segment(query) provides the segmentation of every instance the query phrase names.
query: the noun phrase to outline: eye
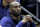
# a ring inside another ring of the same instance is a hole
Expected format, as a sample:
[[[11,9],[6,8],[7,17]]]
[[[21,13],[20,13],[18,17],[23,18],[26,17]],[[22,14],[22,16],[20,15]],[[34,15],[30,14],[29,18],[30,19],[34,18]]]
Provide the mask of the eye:
[[[17,8],[17,6],[13,7],[16,8]]]
[[[20,6],[19,7],[20,9]]]
[[[20,5],[19,8],[21,7]]]

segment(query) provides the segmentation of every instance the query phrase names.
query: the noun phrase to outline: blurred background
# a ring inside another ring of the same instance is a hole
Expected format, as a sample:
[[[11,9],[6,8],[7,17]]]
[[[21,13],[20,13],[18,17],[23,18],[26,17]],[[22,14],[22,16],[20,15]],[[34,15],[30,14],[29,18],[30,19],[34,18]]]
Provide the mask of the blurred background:
[[[20,2],[21,6],[22,6],[27,10],[30,12],[39,19],[40,19],[40,0],[20,0]],[[36,25],[40,25],[40,22],[36,21],[38,20],[32,19],[35,20],[36,24]],[[22,14],[26,15],[27,13],[26,12],[22,10]]]

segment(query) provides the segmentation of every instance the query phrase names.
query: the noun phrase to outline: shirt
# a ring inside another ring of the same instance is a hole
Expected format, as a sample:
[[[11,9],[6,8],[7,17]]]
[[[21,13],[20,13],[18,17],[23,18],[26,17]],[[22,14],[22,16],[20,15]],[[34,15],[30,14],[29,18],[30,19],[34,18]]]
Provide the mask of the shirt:
[[[3,17],[0,24],[2,27],[30,27],[30,23],[28,22],[24,24],[20,21],[21,22],[17,23],[13,20],[12,21],[12,17]],[[34,27],[36,27],[35,23],[33,22],[31,26]]]

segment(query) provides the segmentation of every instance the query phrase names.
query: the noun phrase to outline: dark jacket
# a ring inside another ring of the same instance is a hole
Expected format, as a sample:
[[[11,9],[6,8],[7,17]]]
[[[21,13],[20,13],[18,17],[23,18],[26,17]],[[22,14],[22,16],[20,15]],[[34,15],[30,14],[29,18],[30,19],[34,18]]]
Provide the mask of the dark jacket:
[[[31,23],[28,22],[24,24],[21,22],[21,16],[19,22],[17,20],[17,22],[13,19],[11,18],[13,17],[3,17],[1,20],[0,26],[1,25],[3,27],[36,27],[35,22]]]
[[[7,11],[9,7],[8,6],[5,8],[2,3],[2,0],[0,0],[0,19],[1,19],[5,16],[7,15]]]

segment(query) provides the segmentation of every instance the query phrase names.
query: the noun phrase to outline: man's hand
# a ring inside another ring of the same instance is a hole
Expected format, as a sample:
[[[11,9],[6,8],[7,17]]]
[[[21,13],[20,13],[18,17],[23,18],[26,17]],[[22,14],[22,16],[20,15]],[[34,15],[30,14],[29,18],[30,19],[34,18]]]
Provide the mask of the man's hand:
[[[32,24],[33,22],[33,20],[30,16],[29,20]]]
[[[29,21],[30,20],[31,22],[30,18],[33,16],[29,15],[25,15],[27,16],[24,16],[22,22],[25,23]]]

